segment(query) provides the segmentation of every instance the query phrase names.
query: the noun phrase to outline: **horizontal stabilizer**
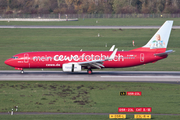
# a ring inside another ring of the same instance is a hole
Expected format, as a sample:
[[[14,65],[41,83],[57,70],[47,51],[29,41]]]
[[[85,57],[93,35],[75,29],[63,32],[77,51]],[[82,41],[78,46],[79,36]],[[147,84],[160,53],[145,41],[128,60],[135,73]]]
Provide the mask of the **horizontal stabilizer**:
[[[169,50],[163,53],[159,53],[153,55],[157,56],[161,56],[168,55],[170,53],[175,52],[173,50]]]

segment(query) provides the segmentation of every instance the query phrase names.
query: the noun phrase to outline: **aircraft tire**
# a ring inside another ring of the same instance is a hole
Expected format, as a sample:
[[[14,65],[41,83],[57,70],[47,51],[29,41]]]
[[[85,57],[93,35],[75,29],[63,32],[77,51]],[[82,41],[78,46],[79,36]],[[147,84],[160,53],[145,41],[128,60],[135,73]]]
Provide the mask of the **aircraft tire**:
[[[92,74],[92,70],[90,69],[88,69],[87,72],[88,74]]]

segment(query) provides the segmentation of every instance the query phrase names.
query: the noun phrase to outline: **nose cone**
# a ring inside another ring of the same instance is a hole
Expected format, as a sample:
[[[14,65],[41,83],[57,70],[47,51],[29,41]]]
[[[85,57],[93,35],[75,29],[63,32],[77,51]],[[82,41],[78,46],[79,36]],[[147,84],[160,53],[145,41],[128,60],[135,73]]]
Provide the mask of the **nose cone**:
[[[11,63],[12,65],[12,60],[11,59],[7,59],[4,63],[7,65],[12,66]]]

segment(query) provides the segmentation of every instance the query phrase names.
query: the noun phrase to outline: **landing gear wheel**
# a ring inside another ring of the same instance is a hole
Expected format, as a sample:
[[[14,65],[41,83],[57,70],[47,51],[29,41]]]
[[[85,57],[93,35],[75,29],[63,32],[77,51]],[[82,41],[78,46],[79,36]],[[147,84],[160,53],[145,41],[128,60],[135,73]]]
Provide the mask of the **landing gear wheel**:
[[[92,74],[92,70],[90,69],[88,69],[87,72],[88,74]]]
[[[22,69],[21,73],[23,74],[24,72]]]

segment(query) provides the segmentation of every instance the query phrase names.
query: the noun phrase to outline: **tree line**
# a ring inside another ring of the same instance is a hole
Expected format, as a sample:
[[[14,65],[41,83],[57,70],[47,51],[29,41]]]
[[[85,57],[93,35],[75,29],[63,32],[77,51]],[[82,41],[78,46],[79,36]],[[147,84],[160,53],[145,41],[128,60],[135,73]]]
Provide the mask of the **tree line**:
[[[126,14],[141,13],[145,14],[160,13],[169,13],[167,14],[176,13],[180,13],[180,0],[0,0],[0,13],[3,14],[32,14],[49,14],[53,13],[68,14],[81,14],[85,13],[90,14]]]

